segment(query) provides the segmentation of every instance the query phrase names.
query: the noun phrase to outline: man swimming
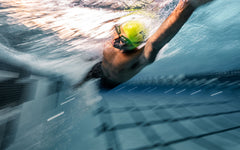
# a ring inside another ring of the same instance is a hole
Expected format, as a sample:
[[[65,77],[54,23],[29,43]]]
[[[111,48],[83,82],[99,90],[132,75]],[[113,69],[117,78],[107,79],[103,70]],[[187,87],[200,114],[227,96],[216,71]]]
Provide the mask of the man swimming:
[[[195,9],[202,5],[213,0],[179,0],[178,4],[174,10],[170,15],[161,25],[155,33],[150,37],[148,39],[143,47],[138,48],[139,45],[144,42],[146,29],[144,25],[140,22],[136,20],[129,21],[115,27],[114,37],[112,41],[106,43],[103,53],[103,60],[92,67],[91,71],[90,71],[82,81],[75,85],[75,88],[80,86],[86,82],[94,78],[100,78],[100,85],[105,88],[113,88],[118,85],[130,79],[139,72],[146,66],[153,63],[158,53],[162,47],[166,44],[174,37],[191,15]]]

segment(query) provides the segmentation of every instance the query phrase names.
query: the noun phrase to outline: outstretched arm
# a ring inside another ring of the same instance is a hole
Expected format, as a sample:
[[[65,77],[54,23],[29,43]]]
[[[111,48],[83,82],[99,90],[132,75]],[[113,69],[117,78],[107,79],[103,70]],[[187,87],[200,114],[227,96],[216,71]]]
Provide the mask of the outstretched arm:
[[[188,19],[196,8],[212,0],[179,0],[179,2],[177,6],[171,14],[161,25],[158,29],[148,40],[144,48],[144,55],[150,64],[154,61],[160,49],[174,37]]]

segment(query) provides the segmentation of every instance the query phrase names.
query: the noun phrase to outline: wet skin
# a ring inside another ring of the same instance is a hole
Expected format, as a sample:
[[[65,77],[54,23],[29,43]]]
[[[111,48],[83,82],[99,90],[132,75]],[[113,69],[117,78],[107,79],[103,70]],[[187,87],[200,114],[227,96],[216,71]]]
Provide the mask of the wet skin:
[[[113,39],[105,44],[105,47],[103,53],[102,69],[106,78],[107,78],[112,81],[121,83],[129,79],[136,74],[143,68],[147,65],[147,61],[143,56],[143,54],[144,48],[140,49],[135,48],[135,49],[126,52],[126,51],[118,49],[113,46],[115,41],[119,38],[118,34],[114,31]],[[122,35],[126,36],[123,30],[121,30],[121,35]],[[121,42],[120,40],[120,44],[122,44]]]
[[[186,21],[189,16],[190,16],[194,9],[189,4],[183,3],[181,0],[176,8],[168,18],[160,27],[156,33],[150,37],[143,48],[137,50],[137,48],[130,52],[124,52],[119,49],[114,47],[114,41],[119,37],[115,31],[114,38],[112,42],[107,42],[104,49],[103,54],[103,58],[102,69],[106,77],[110,80],[116,82],[124,82],[128,80],[135,75],[142,69],[146,66],[152,63],[155,59],[159,51],[177,32]],[[182,14],[186,15],[186,17],[180,16]],[[122,34],[125,35],[122,29],[121,31]]]
[[[101,67],[105,78],[106,78],[114,83],[121,83],[127,81],[139,72],[146,66],[153,63],[158,53],[164,45],[168,43],[177,33],[189,18],[196,8],[208,2],[213,0],[180,0],[177,6],[167,19],[163,22],[156,32],[148,39],[146,43],[143,47],[139,49],[137,48],[129,52],[125,52],[113,46],[115,40],[120,37],[115,31],[112,41],[108,41],[105,45],[103,53],[103,58]],[[79,87],[85,82],[91,79],[86,77],[82,82],[78,83],[75,87]],[[121,34],[125,36],[123,31],[121,28]]]

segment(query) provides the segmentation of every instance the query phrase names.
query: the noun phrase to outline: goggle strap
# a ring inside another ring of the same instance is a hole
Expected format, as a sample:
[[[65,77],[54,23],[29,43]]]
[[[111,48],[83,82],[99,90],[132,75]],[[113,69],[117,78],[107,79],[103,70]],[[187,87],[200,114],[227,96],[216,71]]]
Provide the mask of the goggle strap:
[[[115,29],[118,35],[122,34],[121,33],[121,31],[120,26],[115,26]]]

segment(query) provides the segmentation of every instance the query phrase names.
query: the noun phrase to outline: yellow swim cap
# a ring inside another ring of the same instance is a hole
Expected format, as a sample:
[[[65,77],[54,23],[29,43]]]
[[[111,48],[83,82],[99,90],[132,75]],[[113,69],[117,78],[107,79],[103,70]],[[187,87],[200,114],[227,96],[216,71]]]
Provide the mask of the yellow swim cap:
[[[121,25],[122,29],[126,35],[128,39],[129,39],[134,47],[135,48],[139,46],[145,39],[146,37],[146,33],[147,31],[145,26],[142,22],[135,20],[131,20],[133,21],[128,21],[124,23]]]

